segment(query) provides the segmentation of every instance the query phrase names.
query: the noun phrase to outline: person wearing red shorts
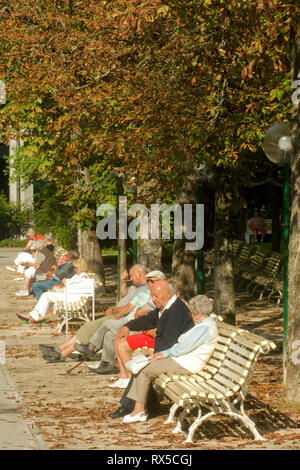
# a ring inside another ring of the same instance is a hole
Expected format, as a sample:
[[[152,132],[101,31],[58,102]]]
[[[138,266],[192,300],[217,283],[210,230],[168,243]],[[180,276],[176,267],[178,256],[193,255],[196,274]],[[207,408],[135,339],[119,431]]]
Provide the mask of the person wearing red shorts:
[[[116,381],[109,385],[111,387],[126,388],[131,376],[130,372],[126,369],[125,364],[130,360],[132,352],[137,349],[140,348],[154,349],[154,340],[156,332],[156,329],[152,329],[141,333],[131,335],[121,342],[115,341],[115,352],[120,371],[120,378]],[[160,280],[165,279],[165,275],[160,271],[152,271],[146,275],[146,281],[149,286],[155,282]],[[144,314],[142,307],[136,311],[134,318],[137,318]]]
[[[155,334],[155,330],[151,330],[128,336],[125,340],[115,343],[115,351],[117,360],[120,370],[120,378],[115,382],[110,385],[110,387],[126,388],[131,376],[130,372],[126,369],[125,365],[130,359],[133,351],[139,348],[154,349]]]

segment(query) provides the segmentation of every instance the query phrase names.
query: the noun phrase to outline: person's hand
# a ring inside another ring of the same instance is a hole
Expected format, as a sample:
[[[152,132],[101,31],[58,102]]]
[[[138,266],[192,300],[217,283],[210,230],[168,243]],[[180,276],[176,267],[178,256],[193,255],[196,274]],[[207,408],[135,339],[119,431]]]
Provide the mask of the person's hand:
[[[59,285],[54,285],[56,286],[53,286],[52,290],[55,291],[59,291],[63,289],[64,289],[64,287]]]
[[[134,315],[134,319],[138,318],[145,315],[144,310],[143,312],[143,308],[138,308],[135,313]]]
[[[158,353],[154,353],[149,356],[149,361],[155,360],[159,360],[164,358],[164,356],[162,352],[156,352]]]
[[[128,327],[124,326],[122,327],[121,327],[119,331],[115,334],[115,342],[118,342],[126,339],[129,335],[130,331]]]
[[[103,313],[103,314],[108,316],[109,315],[113,315],[113,307],[110,307],[106,309]]]
[[[127,272],[126,268],[122,274],[121,273],[120,280],[125,282],[128,278],[129,277],[128,270]]]

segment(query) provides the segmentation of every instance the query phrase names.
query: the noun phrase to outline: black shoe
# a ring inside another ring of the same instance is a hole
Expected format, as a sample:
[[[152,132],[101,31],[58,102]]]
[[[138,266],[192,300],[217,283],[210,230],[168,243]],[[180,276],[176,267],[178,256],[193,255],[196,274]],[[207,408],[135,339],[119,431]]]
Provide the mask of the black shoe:
[[[110,417],[114,419],[116,418],[120,418],[125,416],[131,413],[125,408],[122,406],[121,405],[118,409],[113,412],[109,414]]]
[[[74,343],[74,349],[79,352],[85,355],[87,358],[92,359],[94,358],[96,347],[89,343],[87,344],[80,344],[76,343],[75,345]]]
[[[44,360],[45,359],[47,363],[54,363],[65,362],[65,358],[64,358],[61,356],[57,357],[53,356],[44,356]]]
[[[100,363],[99,367],[95,369],[89,367],[89,370],[92,372],[100,375],[113,374],[119,373],[119,369],[113,365],[105,363],[107,364]]]
[[[54,351],[55,351],[55,347],[54,346],[40,345],[39,344],[39,348],[42,353],[47,355],[50,351],[50,353]]]
[[[61,354],[54,350],[52,351],[47,351],[43,356],[43,357],[47,362],[50,358],[53,359],[60,359],[61,355]]]

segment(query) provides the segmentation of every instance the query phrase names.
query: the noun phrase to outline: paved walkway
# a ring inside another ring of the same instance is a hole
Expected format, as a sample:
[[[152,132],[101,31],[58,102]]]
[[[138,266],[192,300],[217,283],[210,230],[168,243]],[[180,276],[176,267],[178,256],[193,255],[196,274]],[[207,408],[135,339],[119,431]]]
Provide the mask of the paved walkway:
[[[22,415],[22,403],[17,391],[14,383],[5,365],[5,357],[4,344],[0,340],[0,450],[46,450],[47,446],[31,424]],[[0,266],[12,265],[15,258],[20,248],[6,250],[5,248],[0,248]]]
[[[45,450],[48,448],[40,436],[35,430],[33,426],[22,417],[22,405],[14,384],[4,364],[0,364],[0,450]]]

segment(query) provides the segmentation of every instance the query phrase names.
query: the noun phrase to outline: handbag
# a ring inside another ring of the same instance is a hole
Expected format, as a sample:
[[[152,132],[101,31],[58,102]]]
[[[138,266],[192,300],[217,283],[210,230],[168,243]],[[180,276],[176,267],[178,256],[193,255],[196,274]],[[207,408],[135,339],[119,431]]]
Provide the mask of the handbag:
[[[143,354],[139,354],[139,355],[132,357],[125,365],[128,371],[135,375],[147,365],[150,363],[148,357]]]

